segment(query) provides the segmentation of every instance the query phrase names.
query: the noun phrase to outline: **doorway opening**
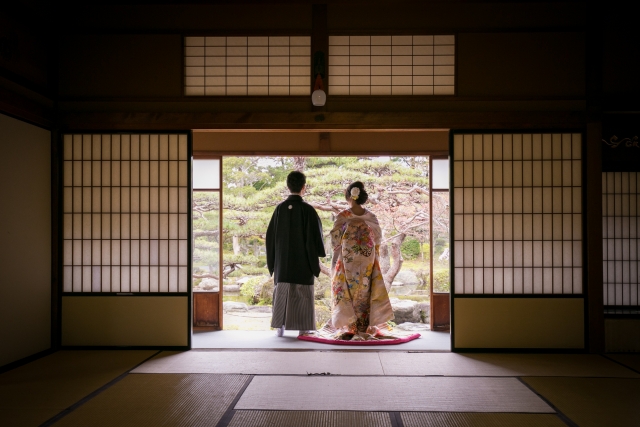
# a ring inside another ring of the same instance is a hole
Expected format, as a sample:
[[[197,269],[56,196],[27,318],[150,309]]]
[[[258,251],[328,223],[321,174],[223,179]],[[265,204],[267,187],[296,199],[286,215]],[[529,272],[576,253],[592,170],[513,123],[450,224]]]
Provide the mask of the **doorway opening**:
[[[336,215],[348,206],[344,197],[344,189],[353,181],[363,181],[369,195],[369,202],[364,206],[378,217],[384,236],[380,249],[382,270],[394,310],[395,319],[391,326],[406,331],[448,330],[450,273],[449,258],[449,175],[447,158],[423,156],[226,156],[213,158],[198,158],[194,160],[193,200],[193,263],[194,327],[204,326],[231,331],[270,331],[273,282],[266,267],[265,233],[275,206],[287,197],[286,176],[291,170],[302,170],[307,176],[307,190],[304,200],[315,207],[322,221],[327,257],[320,259],[322,273],[315,283],[316,326],[320,328],[330,317],[331,247],[329,234]]]

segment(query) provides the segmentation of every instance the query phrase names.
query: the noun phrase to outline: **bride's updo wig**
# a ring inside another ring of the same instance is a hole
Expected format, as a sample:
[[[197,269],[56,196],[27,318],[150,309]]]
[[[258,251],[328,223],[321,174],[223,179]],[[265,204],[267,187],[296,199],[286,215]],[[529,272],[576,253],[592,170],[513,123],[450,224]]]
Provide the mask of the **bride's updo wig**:
[[[360,181],[356,181],[349,185],[345,191],[345,199],[347,200],[351,199],[355,201],[359,206],[367,202],[368,198],[368,194],[364,188],[364,184]]]

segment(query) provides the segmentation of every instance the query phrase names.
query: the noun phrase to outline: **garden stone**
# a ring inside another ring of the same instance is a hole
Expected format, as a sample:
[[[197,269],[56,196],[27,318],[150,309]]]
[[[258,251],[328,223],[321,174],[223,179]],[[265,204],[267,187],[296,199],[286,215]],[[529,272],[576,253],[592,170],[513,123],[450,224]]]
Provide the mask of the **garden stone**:
[[[408,322],[418,323],[420,320],[418,304],[416,301],[406,300],[402,300],[395,298],[390,299],[394,315],[394,322],[397,324]]]
[[[244,276],[242,277],[236,281],[236,284],[241,285],[245,284],[247,281],[251,280],[252,277],[250,276]]]
[[[223,311],[226,312],[247,312],[248,308],[247,304],[239,302],[230,301],[226,301],[224,302],[223,303]]]
[[[395,276],[394,283],[397,281],[400,282],[405,285],[415,284],[419,284],[420,280],[416,274],[411,270],[402,270]]]
[[[223,291],[226,292],[236,293],[240,291],[240,285],[224,285],[223,287]]]
[[[430,330],[430,326],[428,324],[420,323],[404,322],[406,323],[398,324],[396,327],[397,329],[405,331],[425,331]]]
[[[218,281],[211,278],[204,278],[200,283],[198,287],[199,290],[217,291],[219,290],[219,286]]]

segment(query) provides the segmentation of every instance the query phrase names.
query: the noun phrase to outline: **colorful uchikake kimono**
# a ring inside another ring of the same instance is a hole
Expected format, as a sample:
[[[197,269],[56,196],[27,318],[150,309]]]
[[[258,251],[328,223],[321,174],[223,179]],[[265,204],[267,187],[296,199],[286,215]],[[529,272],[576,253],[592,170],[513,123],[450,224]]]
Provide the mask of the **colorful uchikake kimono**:
[[[366,339],[372,335],[376,335],[376,326],[381,325],[394,318],[392,309],[379,264],[379,246],[382,238],[380,226],[375,215],[367,210],[360,216],[353,214],[349,209],[339,213],[330,234],[333,250],[333,260],[331,292],[332,296],[332,326],[337,329],[336,336],[352,335]]]

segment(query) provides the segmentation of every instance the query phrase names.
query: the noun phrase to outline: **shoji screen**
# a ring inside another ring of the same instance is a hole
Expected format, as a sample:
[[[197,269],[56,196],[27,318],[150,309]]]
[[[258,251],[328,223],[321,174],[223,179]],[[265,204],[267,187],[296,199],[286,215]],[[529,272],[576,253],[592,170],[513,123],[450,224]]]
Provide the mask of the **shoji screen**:
[[[111,296],[109,303],[132,312],[119,316],[134,318],[148,316],[155,317],[166,313],[148,314],[149,308],[155,306],[152,298],[150,306],[134,308],[145,300],[135,298],[136,304],[126,303],[121,295],[183,295],[184,308],[188,306],[189,276],[189,157],[188,136],[184,134],[69,134],[63,136],[63,222],[62,273],[63,297],[63,332],[74,312],[79,316],[100,312],[96,299],[82,299],[79,295]],[[107,312],[116,313],[112,306]],[[187,319],[181,324],[186,329]]]
[[[116,135],[64,135],[64,180],[63,201],[64,211],[63,292],[188,292],[188,190],[187,135]]]
[[[582,271],[582,134],[525,133],[521,134],[458,134],[453,137],[453,189],[454,243],[453,248],[454,294],[468,298],[462,304],[477,304],[471,298],[492,296],[502,298],[497,304],[530,305],[541,304],[546,307],[533,310],[531,322],[546,323],[551,317],[563,324],[562,313],[542,315],[551,303],[548,297],[579,295],[571,310],[582,311],[583,276]],[[543,297],[516,302],[504,297]],[[522,327],[531,327],[525,318]],[[504,324],[515,319],[502,319]],[[527,312],[526,306],[517,310]],[[524,343],[515,346],[530,346]]]
[[[379,35],[339,36],[329,36],[329,93],[333,95],[453,95],[455,91],[455,35]]]
[[[311,38],[307,36],[263,36],[247,37],[235,36],[233,37],[185,37],[185,95],[230,96],[282,96],[311,95]]]
[[[639,223],[638,193],[640,189],[640,172],[604,172],[602,176],[603,180],[603,262],[604,306],[620,306],[624,308],[640,306],[639,290],[640,286],[639,273],[640,266],[639,235]]]
[[[455,269],[456,293],[479,294],[582,294],[582,225],[581,136],[577,134],[507,134],[503,135],[457,135],[454,141],[454,185]]]

